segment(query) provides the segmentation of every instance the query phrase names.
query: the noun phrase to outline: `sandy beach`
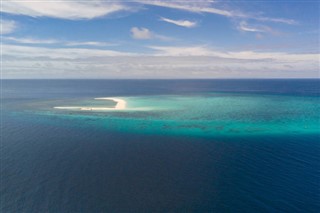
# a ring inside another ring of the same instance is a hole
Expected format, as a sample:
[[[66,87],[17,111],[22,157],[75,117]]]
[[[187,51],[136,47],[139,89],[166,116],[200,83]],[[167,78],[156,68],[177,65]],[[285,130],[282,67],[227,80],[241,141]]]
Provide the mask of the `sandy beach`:
[[[109,111],[118,110],[122,110],[126,109],[126,106],[127,104],[125,100],[119,98],[107,97],[104,97],[100,98],[95,98],[95,100],[110,100],[116,102],[115,108],[114,106],[113,108],[107,107],[91,107],[73,106],[59,106],[53,108],[57,109],[61,109],[74,110],[91,111]]]

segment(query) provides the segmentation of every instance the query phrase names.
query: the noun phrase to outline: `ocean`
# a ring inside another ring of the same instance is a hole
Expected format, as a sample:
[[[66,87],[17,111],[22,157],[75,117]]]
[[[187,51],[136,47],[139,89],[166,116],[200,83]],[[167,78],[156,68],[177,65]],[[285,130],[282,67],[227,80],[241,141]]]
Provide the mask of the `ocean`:
[[[259,80],[255,79],[227,80],[219,80],[1,80],[1,87],[1,204],[0,212],[91,212],[273,212],[319,212],[320,206],[320,79],[297,79]],[[88,111],[56,109],[55,106],[104,106],[113,107],[115,103],[107,100],[94,100],[98,97],[116,97],[126,100],[129,110],[111,111]]]

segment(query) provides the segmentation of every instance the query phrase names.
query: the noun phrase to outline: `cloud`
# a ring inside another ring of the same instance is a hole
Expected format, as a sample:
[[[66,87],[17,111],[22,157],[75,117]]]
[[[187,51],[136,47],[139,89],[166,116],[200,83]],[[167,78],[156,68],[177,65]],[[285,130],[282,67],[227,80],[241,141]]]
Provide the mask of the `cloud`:
[[[62,59],[74,59],[97,58],[102,57],[125,56],[129,56],[134,54],[125,52],[121,52],[110,50],[91,49],[83,48],[53,48],[39,47],[25,46],[13,45],[3,44],[2,46],[3,56],[8,56],[12,57],[29,59],[36,58]]]
[[[298,22],[294,20],[290,19],[275,18],[265,17],[257,17],[255,18],[256,20],[265,21],[274,22],[287,24],[291,25],[295,25],[299,23]]]
[[[154,36],[153,34],[149,29],[145,28],[132,27],[131,30],[131,36],[136,39],[144,40],[148,39],[152,39]]]
[[[268,32],[272,32],[273,30],[269,27],[261,25],[258,26],[254,25],[247,25],[249,24],[245,21],[241,21],[238,26],[238,30],[242,31],[251,32],[258,32],[263,33]]]
[[[34,17],[50,17],[57,18],[74,20],[85,19],[89,19],[96,18],[108,15],[116,12],[129,10],[131,9],[123,4],[113,2],[105,2],[97,0],[89,1],[74,0],[72,1],[49,1],[37,0],[31,1],[11,0],[2,1],[1,11],[7,13],[20,15],[24,15]]]
[[[219,9],[212,7],[211,6],[212,1],[200,1],[202,0],[196,1],[170,1],[150,0],[137,0],[137,2],[148,5],[171,8],[174,9],[183,10],[191,12],[200,13],[211,13],[229,17],[236,16],[244,16],[243,14],[237,13],[236,12]]]
[[[297,24],[296,20],[289,19],[266,17],[248,14],[243,12],[217,8],[212,3],[216,1],[206,0],[200,0],[196,1],[192,0],[180,1],[142,0],[134,0],[131,2],[123,1],[125,0],[114,1],[94,0],[90,1],[77,0],[67,1],[51,1],[35,0],[31,1],[11,0],[2,1],[1,13],[2,12],[19,15],[24,15],[34,17],[48,17],[74,20],[91,19],[106,16],[117,12],[126,11],[135,11],[140,8],[136,5],[149,5],[187,11],[197,13],[207,13],[219,15],[231,18],[238,18],[253,19],[257,20],[289,24]],[[137,4],[132,4],[134,2]]]
[[[266,52],[244,51],[219,51],[203,46],[184,47],[168,46],[150,46],[150,48],[157,51],[153,54],[156,56],[198,56],[213,57],[217,57],[227,59],[245,60],[250,61],[258,60],[269,61],[271,60],[275,62],[287,62],[289,61],[293,63],[298,62],[314,62],[318,61],[320,54],[312,53],[308,54],[279,52]]]
[[[149,29],[141,27],[142,28],[136,27],[132,27],[130,31],[131,33],[131,37],[135,39],[142,40],[158,39],[166,41],[173,40],[172,38],[165,36],[153,33]]]
[[[319,54],[312,54],[277,52],[233,51],[218,51],[205,46],[183,47],[161,46],[150,47],[155,51],[150,54],[138,54],[107,50],[80,48],[49,48],[31,47],[12,45],[3,45],[3,51],[2,72],[3,78],[244,78],[265,77],[269,78],[276,77],[319,77]]]
[[[197,22],[194,22],[186,20],[174,20],[162,17],[161,16],[160,20],[166,22],[174,24],[180,26],[190,28],[197,26]]]
[[[11,20],[7,20],[1,19],[0,22],[1,30],[0,34],[9,34],[15,31],[17,27],[17,26],[16,22]]]
[[[63,41],[52,39],[43,39],[31,38],[27,38],[7,37],[2,37],[4,42],[9,41],[16,43],[25,44],[37,44],[35,45],[42,44],[58,44],[64,46],[73,46],[71,47],[84,46],[102,47],[109,46],[117,46],[117,44],[113,43],[102,42],[94,41],[81,41],[77,42]]]
[[[250,26],[248,26],[247,22],[243,21],[241,21],[238,26],[238,28],[237,26],[238,30],[242,31],[253,32],[265,32],[265,30],[260,28],[260,29],[256,27]]]
[[[238,24],[237,28],[239,31],[246,32],[257,33],[256,36],[257,39],[261,39],[263,37],[262,34],[264,33],[268,33],[274,35],[281,35],[282,33],[273,29],[270,27],[263,25],[249,25],[246,21],[242,21]]]
[[[104,42],[90,41],[85,41],[83,42],[65,42],[65,45],[68,46],[93,46],[97,47],[110,46],[117,46],[117,44]]]
[[[156,56],[207,56],[212,55],[212,51],[207,48],[202,46],[184,47],[166,46],[150,46],[151,50],[152,49],[157,51],[153,54]]]
[[[222,9],[213,6],[212,3],[217,3],[217,2],[209,0],[202,0],[196,1],[192,0],[188,1],[171,1],[151,0],[137,0],[135,1],[143,4],[161,7],[171,8],[174,9],[197,13],[207,13],[219,15],[231,18],[254,19],[256,20],[272,22],[288,24],[297,24],[296,20],[288,19],[277,18],[258,16],[260,15],[253,15],[246,13],[238,11]]]
[[[3,37],[4,40],[12,41],[17,43],[28,44],[51,44],[60,43],[56,40],[50,39],[44,40],[40,39],[28,38],[23,38],[7,37]]]

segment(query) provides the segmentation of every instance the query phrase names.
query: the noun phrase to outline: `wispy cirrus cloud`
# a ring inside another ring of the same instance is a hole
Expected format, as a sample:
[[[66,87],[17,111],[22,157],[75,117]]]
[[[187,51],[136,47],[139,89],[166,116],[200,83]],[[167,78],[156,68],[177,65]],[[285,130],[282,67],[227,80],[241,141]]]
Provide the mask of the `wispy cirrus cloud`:
[[[242,21],[238,24],[237,28],[238,30],[246,32],[256,32],[260,33],[271,32],[274,31],[269,27],[261,25],[249,25],[246,21]]]
[[[15,21],[11,20],[9,20],[1,19],[0,22],[0,30],[1,28],[0,34],[8,34],[14,32],[17,28],[17,23]]]
[[[113,43],[104,42],[90,41],[84,41],[80,42],[65,42],[64,44],[67,46],[90,46],[97,47],[112,46],[116,46],[119,44]]]
[[[248,24],[248,22],[244,21],[238,22],[237,29],[242,32],[257,33],[257,37],[259,38],[262,37],[263,32],[264,34],[268,33],[274,35],[281,35],[282,33],[268,26],[263,25],[259,24]]]
[[[28,38],[24,38],[8,37],[4,37],[2,38],[6,41],[11,41],[16,43],[27,44],[54,44],[59,43],[59,41],[52,39],[42,39]]]
[[[142,3],[142,4],[169,8],[191,12],[198,13],[207,13],[219,15],[231,18],[253,19],[261,21],[281,23],[293,25],[291,24],[297,24],[296,20],[280,18],[266,17],[258,15],[254,15],[244,12],[242,12],[238,10],[223,9],[219,8],[215,5],[213,4],[217,3],[217,2],[209,0],[189,1],[171,1],[151,0],[136,0],[136,2]]]
[[[24,1],[18,0],[7,0],[2,2],[1,12],[19,15],[24,15],[34,17],[48,17],[73,20],[92,19],[101,17],[113,14],[117,12],[126,11],[135,11],[139,10],[139,5],[147,5],[170,8],[173,9],[182,10],[195,13],[207,13],[219,15],[231,18],[238,18],[253,19],[263,21],[282,23],[287,24],[297,24],[296,20],[289,19],[269,17],[254,15],[236,10],[218,8],[218,3],[210,0],[188,1],[176,1],[154,0],[146,0],[120,1],[97,0],[87,1],[78,0],[68,1],[58,1],[28,0]]]
[[[113,43],[104,42],[94,41],[67,41],[52,39],[44,39],[25,37],[12,37],[4,36],[3,39],[3,43],[8,43],[8,41],[15,43],[21,44],[42,45],[58,44],[61,46],[75,47],[86,46],[100,47],[111,46],[116,46],[119,44]]]
[[[185,20],[175,20],[167,18],[161,17],[160,20],[165,22],[177,25],[183,27],[190,28],[195,27],[197,26],[197,22],[193,21]]]
[[[277,18],[265,17],[261,17],[257,16],[259,17],[253,17],[253,19],[260,20],[260,21],[264,21],[273,22],[287,24],[292,25],[296,25],[299,23],[296,20],[290,19]]]
[[[110,1],[106,2],[97,0],[87,1],[76,0],[70,1],[51,1],[35,0],[31,1],[11,0],[2,1],[1,12],[34,17],[49,17],[74,20],[97,18],[121,11],[127,11],[133,9],[120,2]]]
[[[236,16],[246,16],[243,14],[232,11],[225,10],[212,7],[211,3],[214,1],[201,0],[197,1],[171,1],[151,0],[136,0],[136,2],[143,3],[141,4],[156,6],[169,8],[181,10],[198,13],[211,13],[219,15],[231,17]]]

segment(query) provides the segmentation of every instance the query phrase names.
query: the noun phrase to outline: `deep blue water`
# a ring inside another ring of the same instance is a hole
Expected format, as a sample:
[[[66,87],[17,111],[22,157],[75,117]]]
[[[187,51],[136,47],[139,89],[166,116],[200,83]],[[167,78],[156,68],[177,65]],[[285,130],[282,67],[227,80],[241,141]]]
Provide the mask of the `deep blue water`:
[[[253,95],[274,95],[286,97],[309,98],[320,98],[320,80],[315,80],[2,80],[1,116],[1,212],[148,212],[317,212],[320,208],[320,133],[304,134],[272,134],[210,137],[189,135],[154,134],[124,130],[122,131],[102,128],[95,123],[94,118],[87,118],[85,124],[75,119],[66,119],[56,114],[48,116],[41,110],[44,105],[54,100],[68,100],[72,99],[114,96],[178,95],[187,96],[212,92]]]

